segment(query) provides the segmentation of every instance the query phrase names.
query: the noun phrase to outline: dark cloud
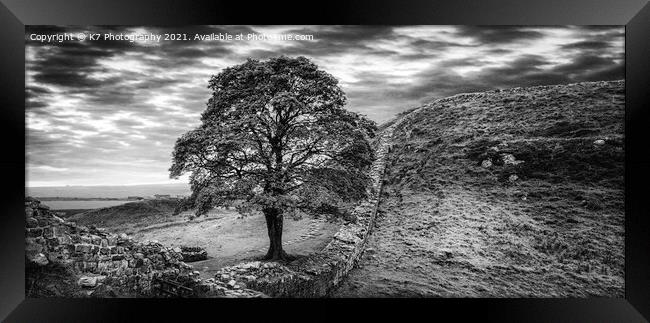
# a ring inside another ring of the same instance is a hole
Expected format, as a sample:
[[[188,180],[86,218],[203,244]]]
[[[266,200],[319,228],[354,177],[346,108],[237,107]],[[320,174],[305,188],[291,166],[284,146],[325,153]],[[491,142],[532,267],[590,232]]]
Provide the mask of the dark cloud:
[[[608,48],[612,45],[608,42],[602,41],[578,41],[580,42],[576,42],[564,45],[560,48],[564,49],[568,49],[589,50],[601,50],[607,48]]]
[[[491,44],[510,43],[522,40],[528,40],[542,38],[545,34],[525,27],[507,26],[457,26],[457,36],[468,37],[473,38],[481,44]]]
[[[134,48],[134,43],[119,41],[71,41],[48,43],[28,40],[25,45],[36,53],[37,59],[29,62],[28,69],[34,73],[34,78],[38,83],[77,88],[89,88],[100,87],[108,83],[106,80],[101,81],[91,78],[90,74],[103,70],[99,65],[100,60],[120,54]],[[87,30],[76,28],[70,28],[60,27],[48,28],[27,26],[26,34],[36,33],[52,35],[58,33],[75,33]],[[89,32],[104,32],[106,31],[93,26]]]
[[[25,88],[26,108],[31,110],[46,107],[47,105],[46,101],[47,99],[47,95],[52,93],[50,90],[44,87],[35,85],[27,85]]]

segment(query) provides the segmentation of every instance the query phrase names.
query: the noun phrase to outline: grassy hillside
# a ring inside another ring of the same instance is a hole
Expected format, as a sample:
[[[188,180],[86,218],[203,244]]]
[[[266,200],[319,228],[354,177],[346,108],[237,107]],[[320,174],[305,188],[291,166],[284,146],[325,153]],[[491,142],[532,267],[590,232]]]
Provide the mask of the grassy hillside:
[[[170,219],[175,208],[178,202],[176,199],[153,199],[127,203],[116,206],[97,209],[87,211],[70,216],[69,220],[82,225],[117,229],[118,227],[122,232],[126,227],[146,224],[152,224],[166,221]]]
[[[378,226],[369,243],[373,252],[341,294],[349,296],[416,295],[473,297],[480,296],[535,296],[542,297],[623,296],[624,269],[624,130],[624,81],[613,81],[512,89],[460,95],[438,100],[409,114],[395,132]]]

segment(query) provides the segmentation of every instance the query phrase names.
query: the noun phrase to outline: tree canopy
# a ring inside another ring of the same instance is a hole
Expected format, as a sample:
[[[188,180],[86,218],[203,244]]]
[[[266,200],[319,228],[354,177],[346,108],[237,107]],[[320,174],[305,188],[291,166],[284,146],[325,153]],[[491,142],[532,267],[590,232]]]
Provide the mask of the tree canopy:
[[[367,170],[374,158],[369,142],[376,130],[375,123],[363,116],[345,109],[346,99],[335,78],[304,57],[293,58],[283,56],[263,61],[249,59],[243,64],[229,67],[211,78],[208,86],[213,92],[201,117],[202,125],[180,136],[175,145],[170,175],[172,179],[189,172],[192,195],[186,202],[188,207],[195,207],[199,216],[215,206],[230,206],[237,200],[240,210],[277,210],[280,214],[293,212],[298,209],[313,211],[330,210],[339,203],[362,199],[367,193],[368,181]]]

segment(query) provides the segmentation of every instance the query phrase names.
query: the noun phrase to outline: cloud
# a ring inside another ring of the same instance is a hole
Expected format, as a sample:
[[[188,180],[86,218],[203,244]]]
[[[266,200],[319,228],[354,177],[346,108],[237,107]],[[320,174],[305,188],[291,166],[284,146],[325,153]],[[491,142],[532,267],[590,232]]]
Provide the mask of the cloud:
[[[26,26],[26,33],[52,34],[65,32],[126,33],[246,34],[307,34],[315,36],[313,41],[165,41],[160,42],[96,41],[48,43],[26,40],[27,165],[30,182],[54,184],[114,184],[167,181],[172,148],[177,137],[196,126],[209,98],[208,79],[226,67],[242,63],[249,57],[261,59],[282,55],[305,56],[337,78],[348,99],[348,109],[364,114],[379,122],[387,121],[397,113],[437,97],[500,88],[623,78],[623,27],[579,26],[555,27],[533,26],[183,26],[178,27],[156,26]]]
[[[493,44],[510,43],[523,40],[532,40],[541,38],[544,36],[543,32],[532,30],[526,27],[500,26],[459,26],[457,30],[457,36],[472,38],[481,44]]]

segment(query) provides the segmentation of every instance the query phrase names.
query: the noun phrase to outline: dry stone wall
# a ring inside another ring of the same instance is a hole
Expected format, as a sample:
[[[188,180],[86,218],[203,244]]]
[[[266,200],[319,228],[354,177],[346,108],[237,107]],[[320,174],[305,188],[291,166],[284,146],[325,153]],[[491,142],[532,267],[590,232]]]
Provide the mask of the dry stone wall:
[[[356,221],[346,223],[334,236],[331,242],[321,251],[286,265],[269,262],[250,262],[224,268],[218,271],[213,281],[225,284],[229,289],[236,290],[245,288],[260,291],[271,297],[326,297],[332,289],[337,286],[357,263],[363,252],[368,237],[374,224],[382,188],[383,175],[394,129],[400,124],[401,120],[381,132],[376,148],[376,159],[371,168],[370,175],[372,181],[369,198],[358,205],[353,212]]]

